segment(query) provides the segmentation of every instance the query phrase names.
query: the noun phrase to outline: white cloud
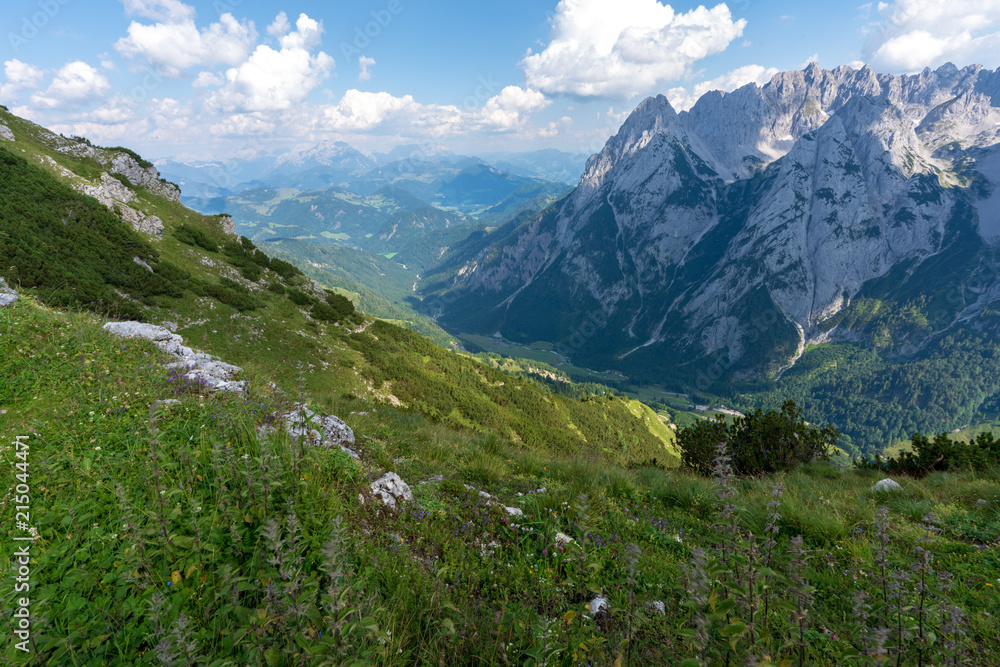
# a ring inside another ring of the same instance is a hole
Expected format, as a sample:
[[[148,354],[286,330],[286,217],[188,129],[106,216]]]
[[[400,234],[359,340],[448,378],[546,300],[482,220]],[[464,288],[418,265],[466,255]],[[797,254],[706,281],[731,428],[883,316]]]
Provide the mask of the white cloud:
[[[359,67],[360,69],[358,79],[358,83],[370,80],[372,75],[370,70],[377,62],[373,59],[363,55],[359,57]]]
[[[4,62],[4,71],[7,83],[0,84],[0,102],[15,102],[20,92],[25,90],[36,89],[44,76],[45,70],[12,58],[12,60]]]
[[[696,84],[690,91],[682,87],[673,88],[668,91],[667,96],[672,106],[679,111],[690,109],[702,95],[710,91],[717,90],[728,92],[735,90],[749,83],[764,85],[779,71],[775,68],[767,68],[757,65],[746,65],[714,79]]]
[[[537,133],[539,137],[547,138],[551,138],[559,135],[562,130],[567,129],[573,124],[573,119],[567,116],[565,116],[556,121],[550,122],[547,127],[539,129]]]
[[[178,0],[123,0],[123,4],[127,14],[141,16],[152,20],[175,23],[189,20],[193,21],[196,12],[194,8],[184,4]]]
[[[508,85],[497,95],[489,98],[483,106],[462,108],[452,105],[426,105],[416,102],[412,96],[397,97],[385,92],[364,92],[353,89],[346,92],[339,102],[324,109],[322,125],[324,129],[342,132],[377,132],[414,136],[429,134],[436,137],[480,131],[495,133],[513,132],[524,129],[530,113],[546,108],[550,103],[541,92]]]
[[[209,99],[210,106],[228,112],[276,111],[289,109],[292,105],[300,103],[329,76],[335,65],[333,58],[323,51],[311,56],[310,50],[319,45],[323,29],[320,23],[301,13],[296,23],[296,31],[281,33],[291,27],[287,22],[275,21],[272,34],[279,40],[282,49],[276,50],[266,45],[259,45],[246,61],[226,71],[226,85]]]
[[[291,25],[288,20],[287,15],[284,11],[281,11],[267,29],[267,32],[274,37],[279,39],[291,30]]]
[[[51,123],[51,129],[64,134],[85,136],[98,143],[134,143],[137,138],[164,146],[178,143],[179,137],[190,137],[193,120],[191,105],[169,98],[148,100],[140,111],[134,111],[136,100],[116,94],[106,104],[90,113],[82,115],[75,114],[71,119]]]
[[[892,3],[879,2],[877,9],[882,20],[878,30],[870,36],[865,48],[866,56],[879,71],[914,72],[926,67],[934,67],[950,60],[960,66],[975,63],[995,65],[1000,56],[1000,0],[897,0]]]
[[[81,61],[75,61],[67,64],[58,71],[55,78],[46,91],[34,93],[31,98],[31,102],[34,106],[49,109],[54,109],[69,105],[76,106],[100,99],[110,87],[108,79],[95,68]]]
[[[199,29],[194,22],[194,9],[175,0],[125,0],[126,8],[139,15],[156,20],[156,24],[148,25],[134,21],[129,25],[128,35],[115,42],[115,47],[124,57],[144,59],[168,76],[179,77],[188,68],[199,65],[208,66],[220,64],[235,65],[244,61],[258,36],[252,22],[238,20],[230,13],[221,14],[218,22],[210,24],[207,28]]]
[[[568,94],[582,97],[631,98],[638,94],[654,92],[666,82],[684,77],[693,63],[709,55],[725,50],[731,42],[741,36],[746,23],[743,19],[734,21],[727,5],[720,4],[711,9],[700,6],[685,13],[676,13],[670,5],[664,5],[656,0],[621,0],[611,3],[601,0],[561,0],[557,6],[549,43],[541,53],[529,53],[521,62],[529,87],[550,94]]]
[[[134,106],[135,102],[132,98],[126,97],[120,94],[116,94],[102,106],[83,116],[83,121],[104,125],[117,125],[129,121],[136,117]]]
[[[423,105],[416,102],[412,96],[397,97],[385,92],[365,92],[352,89],[347,91],[337,104],[326,107],[323,113],[325,127],[332,130],[352,132],[372,130],[386,125],[416,127],[438,127],[439,133],[447,133],[450,127],[457,125],[461,119],[461,111],[454,106]]]
[[[552,103],[540,92],[532,89],[525,90],[517,86],[507,86],[497,95],[489,99],[481,109],[465,111],[470,121],[480,128],[492,131],[503,131],[516,129],[522,125],[527,114],[544,109]]]
[[[203,71],[198,74],[192,83],[192,87],[216,87],[221,86],[225,83],[225,79],[221,76],[213,72]]]

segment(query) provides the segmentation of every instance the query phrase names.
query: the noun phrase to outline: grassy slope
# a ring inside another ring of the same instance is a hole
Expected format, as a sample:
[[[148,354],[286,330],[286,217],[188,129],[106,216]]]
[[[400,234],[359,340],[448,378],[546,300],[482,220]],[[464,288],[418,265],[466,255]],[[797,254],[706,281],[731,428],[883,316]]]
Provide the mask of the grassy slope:
[[[32,548],[31,597],[37,648],[50,664],[156,664],[156,644],[175,631],[191,643],[191,659],[198,664],[347,664],[362,657],[378,664],[535,664],[536,651],[553,653],[549,664],[610,663],[629,652],[629,624],[633,664],[676,664],[695,653],[676,628],[692,627],[681,570],[696,545],[710,550],[720,537],[713,520],[717,501],[711,483],[680,471],[623,468],[577,457],[543,455],[367,400],[336,398],[340,410],[359,436],[360,464],[333,450],[304,450],[292,441],[262,439],[257,430],[287,400],[269,387],[266,376],[251,372],[248,397],[206,395],[175,380],[151,344],[110,338],[91,314],[66,315],[23,301],[0,314],[0,437],[7,459],[0,476],[13,484],[13,436],[28,435],[32,522],[40,533]],[[909,568],[921,518],[931,510],[941,516],[943,532],[933,543],[934,569],[952,572],[957,584],[949,596],[970,615],[968,647],[976,665],[998,661],[996,609],[1000,574],[1000,475],[941,474],[904,482],[904,492],[888,498],[872,497],[872,475],[814,466],[785,476],[775,566],[788,568],[787,536],[802,534],[810,553],[803,573],[816,588],[808,640],[808,664],[828,665],[848,646],[850,601],[843,591],[861,589],[878,596],[872,532],[877,503],[890,507],[890,565]],[[773,480],[745,480],[737,484],[736,513],[743,528],[762,534]],[[380,511],[366,485],[389,468],[413,484],[416,503],[396,512]],[[10,497],[2,501],[3,567],[13,553],[14,507]],[[584,614],[595,590],[606,592],[616,610],[594,622]],[[792,638],[785,611],[770,612],[775,646]],[[465,483],[525,512],[516,519],[465,489]],[[561,551],[553,539],[558,530],[577,538],[575,545]],[[708,654],[711,663],[724,657],[716,627]],[[641,611],[648,600],[665,601],[666,617]],[[268,556],[296,563],[284,578]],[[5,658],[16,664],[31,662],[7,644]],[[3,585],[5,614],[12,608],[10,578]],[[638,561],[629,569],[626,546],[638,545]],[[331,615],[330,581],[342,605]],[[178,398],[181,404],[156,408],[163,398]],[[304,610],[298,619],[288,606],[297,600]],[[995,501],[988,509],[975,508],[978,498]],[[437,474],[445,481],[417,485]],[[285,540],[275,552],[271,537]]]

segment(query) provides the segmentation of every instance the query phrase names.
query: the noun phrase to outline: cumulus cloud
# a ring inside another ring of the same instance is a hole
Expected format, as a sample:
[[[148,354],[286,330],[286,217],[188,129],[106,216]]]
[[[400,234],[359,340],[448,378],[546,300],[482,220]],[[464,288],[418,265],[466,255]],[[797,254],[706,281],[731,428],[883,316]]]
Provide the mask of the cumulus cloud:
[[[266,45],[259,45],[245,62],[226,71],[226,84],[209,99],[210,106],[228,112],[282,111],[302,101],[329,76],[335,65],[333,57],[321,51],[312,56],[311,50],[319,45],[323,31],[322,24],[302,13],[298,18],[295,31],[291,31],[287,19],[281,22],[282,14],[268,30],[278,39],[281,49],[276,50]]]
[[[546,108],[550,103],[540,91],[526,90],[516,86],[508,86],[489,99],[480,107],[475,106],[462,108],[452,105],[421,104],[409,95],[397,97],[385,92],[365,92],[352,89],[346,92],[337,104],[327,106],[323,112],[323,129],[341,132],[367,132],[376,131],[410,136],[428,134],[438,137],[480,131],[499,133],[516,131],[524,128],[530,113]]]
[[[526,90],[516,86],[507,86],[497,95],[489,99],[481,109],[466,113],[471,116],[470,120],[481,128],[494,131],[502,131],[516,129],[522,124],[527,114],[546,108],[550,103],[540,91],[530,89]]]
[[[213,72],[203,71],[198,74],[192,83],[192,86],[197,88],[206,87],[216,87],[221,86],[225,83],[225,79],[221,76]]]
[[[878,29],[870,35],[865,50],[868,59],[879,71],[912,72],[928,67],[935,67],[950,60],[960,66],[975,63],[994,64],[1000,56],[1000,0],[897,0],[891,3],[880,2],[877,9],[881,20]]]
[[[73,61],[61,68],[47,90],[35,93],[31,98],[31,102],[34,106],[47,109],[54,109],[70,105],[77,106],[100,99],[110,87],[108,79],[95,68],[82,61]]]
[[[612,4],[601,0],[561,0],[557,6],[549,42],[542,52],[528,55],[520,62],[529,87],[550,94],[568,94],[582,97],[631,98],[638,94],[653,92],[668,82],[688,75],[693,64],[709,55],[725,50],[732,41],[742,36],[746,20],[734,20],[728,7],[722,3],[710,9],[700,6],[685,13],[678,13],[656,0],[620,0]]]
[[[327,129],[346,132],[368,131],[386,125],[414,127],[438,127],[438,133],[447,133],[450,127],[459,124],[462,112],[455,106],[424,105],[417,103],[411,95],[397,97],[385,92],[365,92],[352,89],[347,91],[337,104],[328,106],[323,110],[324,125]]]
[[[134,142],[138,137],[162,145],[176,144],[178,138],[189,135],[192,122],[192,109],[190,105],[170,98],[154,98],[143,103],[142,109],[135,110],[137,102],[129,97],[115,95],[102,106],[87,114],[73,114],[72,118],[50,124],[51,129],[64,134],[85,136],[99,143],[122,143],[123,138],[128,138]]]
[[[20,92],[37,88],[45,74],[45,70],[15,59],[4,62],[4,70],[6,82],[0,85],[0,101],[7,102],[15,102]]]
[[[754,83],[761,86],[768,82],[779,70],[775,68],[767,68],[757,65],[746,65],[714,79],[696,84],[690,91],[683,87],[676,87],[669,90],[667,96],[672,106],[679,111],[690,109],[702,95],[710,91],[718,90],[728,92],[735,90],[749,83]]]
[[[128,35],[115,42],[115,47],[124,57],[143,59],[168,76],[180,77],[186,69],[194,66],[235,65],[244,61],[257,38],[257,34],[252,22],[238,20],[230,13],[223,13],[218,21],[200,30],[194,22],[195,10],[177,0],[125,0],[126,9],[131,13],[157,21],[151,25],[133,21],[129,24]]]
[[[359,57],[359,70],[358,83],[371,80],[371,69],[377,62],[373,59],[363,55]]]

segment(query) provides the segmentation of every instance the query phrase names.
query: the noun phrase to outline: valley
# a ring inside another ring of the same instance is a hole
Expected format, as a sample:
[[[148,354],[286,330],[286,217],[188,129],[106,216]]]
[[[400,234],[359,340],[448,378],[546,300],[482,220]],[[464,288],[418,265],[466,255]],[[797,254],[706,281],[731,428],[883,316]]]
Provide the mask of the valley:
[[[31,609],[29,639],[0,647],[5,664],[550,665],[882,664],[890,651],[901,664],[991,664],[998,659],[1000,564],[1000,286],[990,204],[997,71],[947,66],[917,75],[879,75],[867,67],[823,70],[815,64],[724,94],[711,92],[679,114],[664,96],[646,98],[576,174],[580,154],[553,150],[493,152],[483,159],[406,145],[378,155],[337,140],[251,159],[152,163],[131,149],[63,135],[0,108],[0,446],[5,455],[0,523],[5,542],[30,551],[30,600],[16,603],[12,576],[3,583],[0,621],[15,633],[24,627],[9,609]],[[0,565],[11,571],[22,564],[13,548],[0,552]]]

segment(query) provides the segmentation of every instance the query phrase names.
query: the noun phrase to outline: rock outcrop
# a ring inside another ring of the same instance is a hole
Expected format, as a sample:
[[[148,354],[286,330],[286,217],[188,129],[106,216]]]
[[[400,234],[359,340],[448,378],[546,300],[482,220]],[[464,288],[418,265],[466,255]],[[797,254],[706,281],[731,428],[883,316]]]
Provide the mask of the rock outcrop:
[[[0,139],[8,141],[14,141],[15,137],[13,133],[10,129],[6,124],[0,123]]]
[[[140,210],[127,205],[135,199],[135,192],[127,187],[121,182],[106,172],[101,174],[101,185],[77,184],[73,186],[82,193],[93,197],[110,210],[116,211],[123,220],[131,225],[136,231],[159,236],[163,234],[164,227],[162,221],[156,216],[148,216]]]
[[[302,439],[310,446],[325,448],[338,447],[348,454],[353,458],[357,459],[358,455],[352,448],[355,443],[355,437],[351,428],[338,417],[314,412],[303,404],[299,404],[289,411],[281,415],[280,418],[291,438],[296,442]]]
[[[14,304],[19,299],[19,295],[7,285],[4,279],[0,278],[0,307],[6,307]]]
[[[396,473],[388,472],[370,485],[371,490],[374,495],[380,497],[385,505],[394,509],[397,507],[397,503],[406,502],[410,502],[414,500],[413,494],[409,487]]]
[[[236,235],[236,230],[235,223],[232,217],[224,214],[220,216],[222,230],[225,234],[230,235]]]
[[[181,202],[181,191],[174,185],[166,182],[161,179],[158,171],[153,166],[143,167],[130,155],[118,154],[112,159],[110,167],[111,173],[124,176],[133,186],[144,188],[150,192],[174,202]]]
[[[205,353],[184,346],[182,337],[156,325],[130,321],[125,322],[108,322],[102,328],[112,334],[125,338],[136,338],[150,340],[160,349],[178,359],[166,367],[181,371],[184,379],[201,383],[209,391],[228,391],[238,393],[245,393],[246,381],[236,381],[232,379],[241,372],[241,368],[221,361]]]
[[[886,493],[902,491],[903,487],[892,479],[887,478],[878,482],[872,486],[872,491]]]

